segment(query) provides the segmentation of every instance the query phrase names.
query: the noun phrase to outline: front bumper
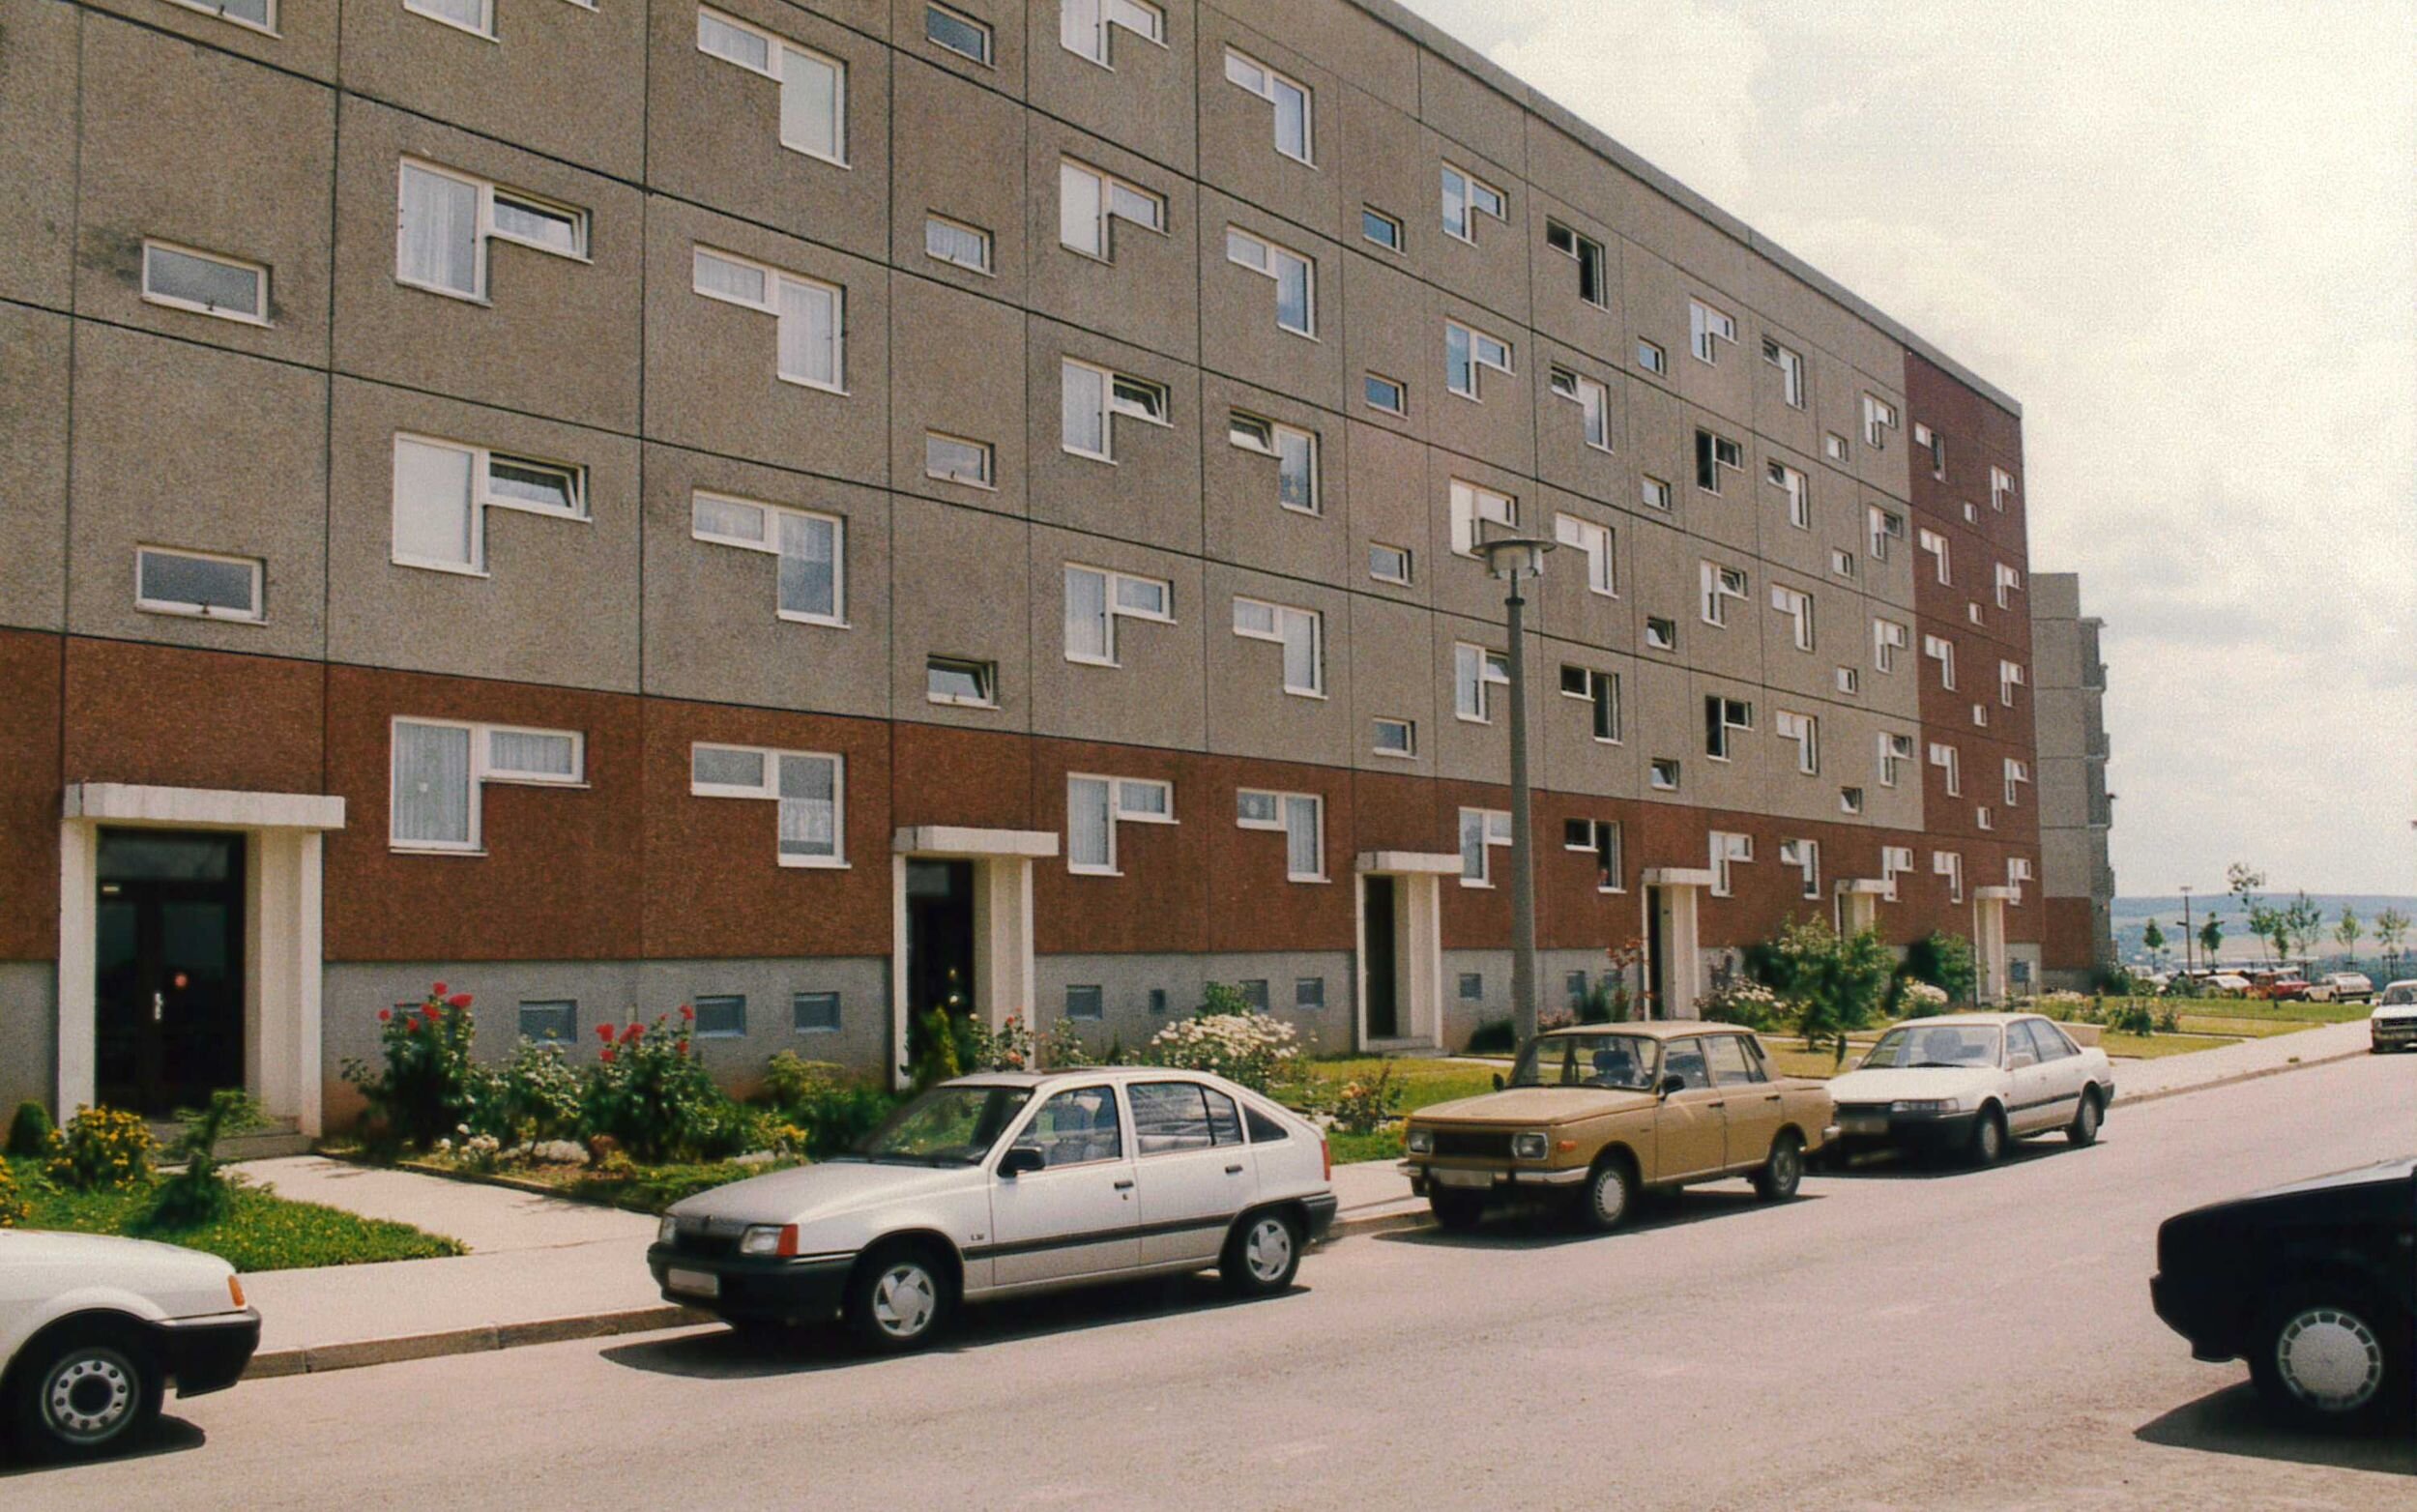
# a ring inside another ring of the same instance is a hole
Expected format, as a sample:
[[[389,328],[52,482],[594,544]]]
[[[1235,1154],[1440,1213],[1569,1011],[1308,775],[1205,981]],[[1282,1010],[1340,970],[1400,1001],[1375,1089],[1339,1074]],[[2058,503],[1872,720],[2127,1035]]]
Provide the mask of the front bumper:
[[[1561,1189],[1584,1183],[1589,1173],[1587,1167],[1553,1169],[1492,1164],[1406,1160],[1398,1167],[1410,1179],[1413,1196],[1426,1196],[1439,1189],[1499,1196]]]
[[[1925,1150],[1942,1150],[1958,1147],[1970,1140],[1979,1114],[1977,1110],[1953,1113],[1900,1113],[1841,1108],[1838,1113],[1836,1143],[1844,1149],[1870,1149],[1885,1146]]]
[[[2417,1046],[2417,1018],[2370,1020],[2372,1047],[2378,1050],[2394,1050]]]
[[[167,1375],[174,1381],[180,1399],[222,1390],[236,1383],[257,1351],[262,1322],[257,1310],[248,1307],[237,1312],[165,1321],[154,1325],[154,1337]]]
[[[2239,1357],[2240,1351],[2210,1326],[2199,1293],[2176,1285],[2161,1271],[2150,1278],[2151,1304],[2159,1319],[2188,1342],[2194,1358],[2204,1362],[2221,1363]]]
[[[728,1320],[796,1323],[827,1320],[838,1314],[857,1257],[850,1255],[784,1258],[690,1254],[656,1242],[648,1249],[648,1265],[665,1300],[705,1311]],[[712,1294],[673,1284],[673,1270],[712,1278]]]

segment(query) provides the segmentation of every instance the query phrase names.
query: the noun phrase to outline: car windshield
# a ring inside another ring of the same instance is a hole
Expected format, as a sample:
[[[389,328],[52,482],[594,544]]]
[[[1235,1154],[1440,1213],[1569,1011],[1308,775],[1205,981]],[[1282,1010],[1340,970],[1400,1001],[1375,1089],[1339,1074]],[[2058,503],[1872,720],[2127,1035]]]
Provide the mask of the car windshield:
[[[1915,1025],[1892,1028],[1859,1064],[1862,1069],[1995,1066],[1999,1065],[2001,1030],[1994,1025]]]
[[[1521,1054],[1508,1085],[1516,1087],[1579,1087],[1637,1090],[1649,1090],[1658,1061],[1658,1045],[1651,1037],[1628,1033],[1583,1033],[1542,1037],[1531,1041]]]
[[[1030,1089],[1019,1087],[965,1085],[935,1087],[898,1110],[881,1127],[856,1145],[855,1154],[868,1160],[943,1165],[979,1163],[1031,1098]]]
[[[2402,984],[2397,984],[2386,991],[2381,1001],[2382,1005],[2406,1005],[2417,1004],[2417,988]]]

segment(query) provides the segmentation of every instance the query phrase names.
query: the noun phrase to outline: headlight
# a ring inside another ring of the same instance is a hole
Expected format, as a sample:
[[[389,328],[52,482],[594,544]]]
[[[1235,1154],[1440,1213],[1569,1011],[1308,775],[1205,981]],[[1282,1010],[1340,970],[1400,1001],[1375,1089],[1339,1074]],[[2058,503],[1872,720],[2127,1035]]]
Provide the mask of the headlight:
[[[1943,1099],[1929,1099],[1900,1100],[1891,1104],[1891,1111],[1895,1113],[1911,1114],[1941,1114],[1961,1111],[1961,1100],[1953,1098]]]
[[[675,1218],[667,1214],[660,1219],[657,1235],[657,1242],[664,1245],[671,1245],[676,1242],[678,1226]]]
[[[747,1228],[742,1236],[739,1251],[742,1255],[758,1257],[794,1256],[797,1252],[798,1228],[796,1224],[784,1225],[758,1225]]]
[[[1512,1144],[1514,1157],[1523,1160],[1544,1160],[1548,1154],[1549,1145],[1547,1136],[1540,1132],[1515,1134]]]
[[[1406,1135],[1406,1149],[1410,1154],[1424,1155],[1432,1153],[1434,1141],[1432,1130],[1412,1127]]]

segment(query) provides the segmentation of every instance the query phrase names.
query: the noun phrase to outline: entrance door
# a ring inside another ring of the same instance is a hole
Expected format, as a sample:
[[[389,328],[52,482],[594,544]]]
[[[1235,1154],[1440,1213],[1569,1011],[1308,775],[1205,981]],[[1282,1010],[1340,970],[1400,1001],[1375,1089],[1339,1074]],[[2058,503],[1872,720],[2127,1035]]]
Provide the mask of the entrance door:
[[[1665,902],[1663,889],[1656,885],[1645,888],[1645,928],[1644,980],[1646,999],[1645,1017],[1655,1019],[1668,1018],[1669,990],[1665,927]]]
[[[244,1086],[244,837],[237,833],[103,829],[98,842],[96,1020],[96,1094],[103,1104],[158,1117],[205,1104],[212,1090]]]
[[[974,861],[912,858],[906,862],[908,1007],[916,1024],[934,1007],[946,1007],[954,1018],[975,1015],[975,953]]]
[[[1386,875],[1366,875],[1362,958],[1367,1005],[1367,1037],[1377,1041],[1400,1036],[1396,879]]]

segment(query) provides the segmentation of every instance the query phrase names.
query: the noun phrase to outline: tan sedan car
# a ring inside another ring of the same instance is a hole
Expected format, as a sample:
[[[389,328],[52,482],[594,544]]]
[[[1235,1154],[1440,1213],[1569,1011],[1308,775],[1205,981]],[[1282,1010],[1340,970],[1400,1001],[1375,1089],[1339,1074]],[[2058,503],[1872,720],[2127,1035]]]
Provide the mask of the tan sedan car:
[[[1598,1231],[1617,1227],[1640,1191],[1748,1176],[1763,1198],[1780,1201],[1795,1194],[1807,1155],[1837,1136],[1830,1096],[1823,1082],[1777,1076],[1754,1032],[1734,1026],[1696,1022],[1660,1022],[1559,1029],[1529,1041],[1497,1092],[1418,1109],[1406,1123],[1406,1173],[1443,1227],[1469,1228],[1498,1200],[1526,1194],[1572,1198],[1582,1220]]]

